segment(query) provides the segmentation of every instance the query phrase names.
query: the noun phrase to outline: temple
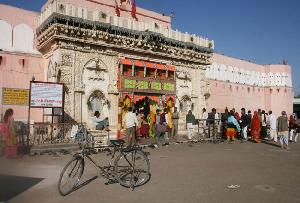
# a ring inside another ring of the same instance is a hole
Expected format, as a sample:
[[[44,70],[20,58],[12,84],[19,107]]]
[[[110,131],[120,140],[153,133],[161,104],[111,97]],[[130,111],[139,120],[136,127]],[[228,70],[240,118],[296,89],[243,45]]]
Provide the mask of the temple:
[[[283,109],[292,114],[293,91],[291,77],[291,67],[286,63],[270,65],[261,65],[214,52],[215,42],[204,37],[172,29],[170,17],[138,7],[134,8],[130,1],[99,0],[49,0],[42,8],[40,14],[0,4],[0,73],[1,89],[0,98],[2,103],[1,114],[8,108],[13,107],[16,112],[16,118],[26,120],[28,113],[28,108],[25,104],[20,105],[3,103],[2,93],[5,88],[28,89],[30,81],[34,75],[35,80],[42,81],[65,83],[65,112],[68,119],[78,122],[84,122],[92,128],[92,119],[95,111],[100,111],[101,115],[108,117],[111,128],[114,132],[121,128],[123,110],[148,96],[155,108],[171,108],[177,105],[181,116],[179,127],[182,133],[185,129],[185,116],[188,110],[192,110],[197,118],[201,117],[202,108],[216,108],[218,112],[224,111],[225,107],[239,109],[243,107],[250,110],[262,109],[273,110],[277,116]],[[47,110],[33,109],[33,121],[44,121]]]

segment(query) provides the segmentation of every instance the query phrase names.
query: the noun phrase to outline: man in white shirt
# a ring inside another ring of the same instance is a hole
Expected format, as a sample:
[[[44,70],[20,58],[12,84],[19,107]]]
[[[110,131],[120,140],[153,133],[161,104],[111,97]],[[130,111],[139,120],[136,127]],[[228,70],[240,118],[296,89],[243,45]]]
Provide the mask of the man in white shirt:
[[[269,111],[269,117],[268,117],[270,128],[270,135],[271,141],[273,138],[274,142],[277,142],[277,138],[276,125],[276,118],[274,114],[272,114],[272,111]]]
[[[135,113],[132,112],[132,107],[129,107],[128,111],[125,115],[124,122],[125,122],[126,130],[126,140],[127,146],[131,146],[135,144],[136,142],[136,126],[138,125],[138,121]]]

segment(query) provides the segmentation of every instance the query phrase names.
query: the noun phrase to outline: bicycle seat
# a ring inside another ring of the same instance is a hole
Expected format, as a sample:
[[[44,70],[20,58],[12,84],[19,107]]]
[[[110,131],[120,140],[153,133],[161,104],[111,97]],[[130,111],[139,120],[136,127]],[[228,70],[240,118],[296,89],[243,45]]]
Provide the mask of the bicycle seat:
[[[120,139],[118,140],[110,140],[111,144],[118,147],[123,145],[125,142],[124,140]]]

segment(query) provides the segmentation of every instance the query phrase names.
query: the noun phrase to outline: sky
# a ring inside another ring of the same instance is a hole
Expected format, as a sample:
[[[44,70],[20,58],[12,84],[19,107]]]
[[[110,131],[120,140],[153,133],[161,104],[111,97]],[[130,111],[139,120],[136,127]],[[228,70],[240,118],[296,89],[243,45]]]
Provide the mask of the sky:
[[[300,11],[300,0],[200,0],[136,0],[137,6],[168,15],[174,12],[175,16],[172,22],[172,28],[180,31],[203,36],[215,41],[215,51],[230,56],[251,61],[260,64],[276,64],[281,63],[284,58],[292,66],[292,76],[295,95],[300,95]],[[38,11],[47,0],[0,0],[0,3],[8,4],[30,10]]]

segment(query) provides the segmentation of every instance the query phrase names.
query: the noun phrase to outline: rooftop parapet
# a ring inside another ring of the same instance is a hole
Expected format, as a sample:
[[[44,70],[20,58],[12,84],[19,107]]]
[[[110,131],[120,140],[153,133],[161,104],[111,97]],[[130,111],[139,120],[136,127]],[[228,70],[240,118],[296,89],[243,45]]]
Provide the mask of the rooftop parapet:
[[[90,10],[86,7],[82,7],[75,5],[61,2],[57,0],[52,1],[48,3],[44,6],[40,15],[38,19],[38,26],[41,26],[53,13],[57,13],[72,17],[83,18],[81,19],[97,22],[99,22],[131,30],[144,32],[147,31],[163,35],[165,37],[174,40],[210,49],[214,49],[214,41],[192,34],[186,33],[188,32],[183,33],[177,30],[173,30],[165,24],[160,24],[157,20],[153,18],[153,21],[144,22],[142,21],[136,21],[135,19],[126,17],[118,16],[103,10]]]

